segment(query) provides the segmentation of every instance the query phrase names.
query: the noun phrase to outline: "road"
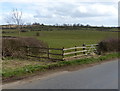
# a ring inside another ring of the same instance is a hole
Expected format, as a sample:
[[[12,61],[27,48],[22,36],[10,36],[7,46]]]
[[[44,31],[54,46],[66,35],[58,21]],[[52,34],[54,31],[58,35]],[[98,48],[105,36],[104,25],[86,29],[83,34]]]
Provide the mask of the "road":
[[[61,74],[48,77],[41,79],[35,80],[37,81],[32,81],[28,83],[20,84],[15,84],[8,87],[10,88],[6,87],[4,88],[10,89],[8,88],[13,89],[118,89],[118,60],[113,60],[115,61],[111,61],[107,62],[97,65],[83,69],[80,70],[80,69],[76,71],[65,72]]]

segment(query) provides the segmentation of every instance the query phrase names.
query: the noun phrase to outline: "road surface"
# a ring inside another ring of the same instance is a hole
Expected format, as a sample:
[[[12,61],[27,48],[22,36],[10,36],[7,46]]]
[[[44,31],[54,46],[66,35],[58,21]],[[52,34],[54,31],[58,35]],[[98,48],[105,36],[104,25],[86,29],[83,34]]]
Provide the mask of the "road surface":
[[[65,72],[61,74],[48,77],[41,79],[37,79],[39,80],[32,81],[28,83],[23,83],[22,85],[22,83],[11,85],[7,87],[7,85],[3,88],[12,89],[118,89],[118,60],[113,60],[115,61],[111,61],[107,62],[97,65],[83,69],[75,71]]]

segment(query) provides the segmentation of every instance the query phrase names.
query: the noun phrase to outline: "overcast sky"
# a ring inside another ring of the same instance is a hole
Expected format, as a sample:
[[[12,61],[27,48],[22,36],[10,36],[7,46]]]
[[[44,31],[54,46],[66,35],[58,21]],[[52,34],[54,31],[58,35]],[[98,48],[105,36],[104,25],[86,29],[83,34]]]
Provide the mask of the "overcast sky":
[[[78,23],[86,25],[86,24],[93,25],[102,26],[100,25],[107,26],[118,26],[118,0],[0,0],[0,22],[1,20],[0,24],[7,24],[5,21],[5,17],[8,16],[10,16],[10,12],[15,8],[23,12],[23,17],[24,23],[30,23],[37,22],[45,24],[61,24],[65,23],[70,24]]]

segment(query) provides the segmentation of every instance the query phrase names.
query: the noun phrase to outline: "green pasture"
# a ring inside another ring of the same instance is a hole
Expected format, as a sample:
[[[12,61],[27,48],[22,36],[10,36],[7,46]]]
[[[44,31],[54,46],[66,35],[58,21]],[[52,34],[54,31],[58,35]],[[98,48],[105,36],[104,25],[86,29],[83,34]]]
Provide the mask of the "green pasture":
[[[65,47],[66,48],[76,46],[82,46],[83,43],[88,44],[98,43],[100,41],[107,38],[114,37],[118,37],[118,32],[101,31],[89,30],[78,30],[80,31],[76,30],[67,31],[63,30],[65,31],[33,31],[25,32],[21,32],[19,36],[19,34],[17,31],[13,33],[7,33],[3,34],[3,36],[7,35],[8,36],[18,36],[30,37],[34,37],[40,40],[42,40],[48,44],[50,46],[48,47],[59,48]],[[36,33],[39,32],[39,36],[36,36]],[[14,30],[9,30],[12,31]],[[3,31],[5,31],[4,29]]]
[[[45,42],[50,46],[48,47],[56,48],[60,48],[64,47],[67,48],[77,46],[82,46],[83,43],[88,44],[98,43],[100,41],[107,38],[114,37],[118,37],[118,33],[116,32],[103,31],[89,30],[79,30],[61,31],[37,31],[21,32],[19,36],[19,34],[18,31],[14,30],[2,30],[5,31],[11,31],[11,33],[3,33],[3,36],[11,36],[28,37],[34,37]],[[69,61],[58,62],[52,63],[54,62],[48,61],[49,60],[43,62],[41,61],[37,61],[36,59],[30,60],[13,59],[9,60],[9,59],[2,62],[2,69],[4,69],[0,73],[1,74],[2,72],[2,75],[4,78],[5,80],[5,77],[11,77],[20,76],[28,73],[32,73],[36,71],[43,71],[52,68],[59,67],[67,65],[78,64],[86,64],[91,63],[108,59],[115,58],[119,55],[115,54],[113,55],[104,56],[97,58],[89,58],[77,60]],[[39,36],[36,36],[36,32],[37,33],[39,32]],[[57,51],[54,53],[59,53],[62,51]],[[55,58],[60,58],[57,56],[55,56]]]

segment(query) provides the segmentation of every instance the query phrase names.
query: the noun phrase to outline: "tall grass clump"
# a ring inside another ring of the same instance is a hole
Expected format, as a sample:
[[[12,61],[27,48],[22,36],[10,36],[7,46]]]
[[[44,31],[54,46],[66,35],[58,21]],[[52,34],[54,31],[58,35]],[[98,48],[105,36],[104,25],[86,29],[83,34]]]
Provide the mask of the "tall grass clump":
[[[28,37],[17,37],[15,38],[2,38],[2,53],[3,57],[11,57],[16,58],[20,57],[24,58],[28,52],[27,47],[31,47],[29,46],[34,47],[47,47],[47,44],[41,41],[31,37],[30,38]],[[46,51],[42,49],[41,50],[39,49],[40,50],[33,48],[35,49],[29,49],[29,52],[33,54],[36,54],[40,52],[38,51]]]
[[[103,40],[101,42],[100,41],[97,49],[100,54],[102,53],[115,52],[120,52],[120,39],[116,38],[111,38]]]

